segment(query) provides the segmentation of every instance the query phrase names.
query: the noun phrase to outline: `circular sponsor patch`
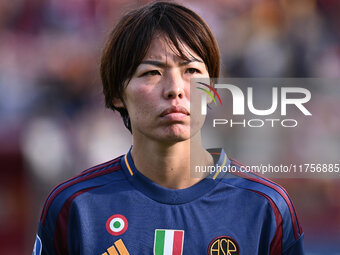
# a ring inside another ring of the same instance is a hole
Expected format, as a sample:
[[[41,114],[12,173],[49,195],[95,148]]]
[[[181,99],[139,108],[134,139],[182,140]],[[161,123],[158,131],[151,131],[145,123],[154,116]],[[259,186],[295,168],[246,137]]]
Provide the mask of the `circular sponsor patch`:
[[[208,250],[208,255],[217,255],[222,254],[235,255],[239,255],[239,249],[238,245],[236,241],[230,237],[226,236],[221,236],[212,240],[209,245]]]
[[[115,236],[123,234],[126,231],[128,227],[128,222],[126,218],[122,215],[118,214],[114,214],[116,215],[112,215],[107,221],[106,224],[106,228],[109,233]]]

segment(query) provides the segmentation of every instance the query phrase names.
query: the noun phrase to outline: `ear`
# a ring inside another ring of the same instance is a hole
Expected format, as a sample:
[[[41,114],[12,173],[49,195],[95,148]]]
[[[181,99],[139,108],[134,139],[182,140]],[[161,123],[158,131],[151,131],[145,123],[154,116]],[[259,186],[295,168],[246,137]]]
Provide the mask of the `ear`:
[[[125,108],[125,106],[123,102],[120,98],[114,98],[112,101],[113,105],[117,108]]]

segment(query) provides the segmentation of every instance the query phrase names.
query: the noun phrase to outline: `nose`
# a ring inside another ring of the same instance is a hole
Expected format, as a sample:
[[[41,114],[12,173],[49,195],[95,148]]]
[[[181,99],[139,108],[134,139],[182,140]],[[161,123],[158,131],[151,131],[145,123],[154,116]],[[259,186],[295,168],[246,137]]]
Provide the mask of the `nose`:
[[[183,89],[182,89],[178,87],[176,89],[172,89],[167,91],[165,94],[165,98],[168,99],[174,99],[178,97],[178,98],[182,99],[184,97],[184,93]]]
[[[181,76],[180,74],[172,73],[174,74],[169,74],[169,76],[166,82],[167,85],[166,86],[164,90],[164,95],[165,99],[174,99],[178,98],[181,99],[183,98],[185,94],[184,90],[185,82]]]

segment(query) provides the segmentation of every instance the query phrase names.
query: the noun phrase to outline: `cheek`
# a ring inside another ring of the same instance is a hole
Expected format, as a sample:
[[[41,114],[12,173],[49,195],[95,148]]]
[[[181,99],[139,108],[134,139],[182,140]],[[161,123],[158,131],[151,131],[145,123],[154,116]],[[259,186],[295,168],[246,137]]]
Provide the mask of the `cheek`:
[[[137,88],[132,90],[132,89],[127,92],[127,100],[126,98],[127,107],[131,118],[133,114],[136,120],[142,120],[143,118],[147,118],[150,115],[151,111],[155,109],[155,105],[157,104],[157,99],[153,92],[153,91],[143,88]]]
[[[201,129],[205,121],[205,116],[201,114],[202,113],[196,111],[192,114],[190,126],[191,126],[191,131],[193,131],[197,129]]]
[[[190,109],[192,114],[195,114],[196,117],[199,113],[201,116],[202,102],[202,97],[205,96],[202,92],[202,91],[196,88],[192,88],[191,90],[190,99]]]
[[[202,127],[206,117],[206,115],[202,115],[202,97],[205,96],[200,89],[193,88],[190,95],[190,110],[192,118],[191,119],[191,127],[193,128]]]

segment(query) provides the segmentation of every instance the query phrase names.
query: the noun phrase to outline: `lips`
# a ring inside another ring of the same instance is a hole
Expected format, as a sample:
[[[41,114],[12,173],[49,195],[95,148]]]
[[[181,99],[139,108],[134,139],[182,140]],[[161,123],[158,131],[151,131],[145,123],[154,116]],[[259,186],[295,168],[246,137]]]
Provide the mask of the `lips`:
[[[171,114],[179,114],[190,115],[189,111],[186,108],[182,106],[172,106],[168,108],[163,111],[160,116],[163,117],[164,117]]]

